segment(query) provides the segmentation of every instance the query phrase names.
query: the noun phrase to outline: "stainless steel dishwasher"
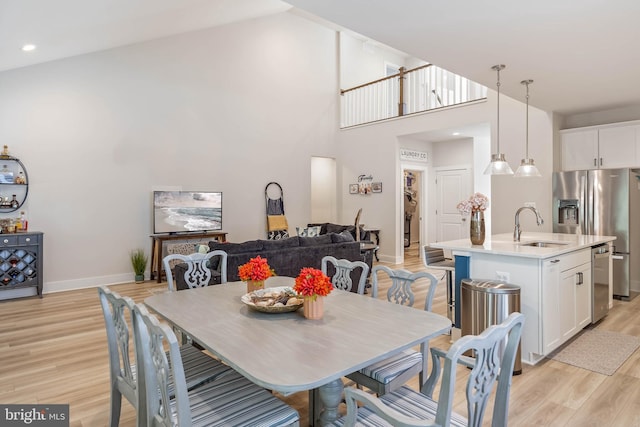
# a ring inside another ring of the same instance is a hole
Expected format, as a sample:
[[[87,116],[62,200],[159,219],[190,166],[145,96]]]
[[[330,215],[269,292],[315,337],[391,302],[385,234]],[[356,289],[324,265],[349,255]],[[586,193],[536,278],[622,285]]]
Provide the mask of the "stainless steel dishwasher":
[[[610,254],[608,244],[592,247],[592,323],[595,323],[602,319],[608,312],[609,308],[610,266]]]

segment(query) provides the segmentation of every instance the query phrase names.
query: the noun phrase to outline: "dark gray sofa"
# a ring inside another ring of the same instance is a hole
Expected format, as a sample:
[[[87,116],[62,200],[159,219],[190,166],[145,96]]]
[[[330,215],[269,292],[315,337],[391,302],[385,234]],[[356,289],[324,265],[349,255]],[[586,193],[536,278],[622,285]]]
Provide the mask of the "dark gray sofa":
[[[209,250],[223,250],[228,254],[227,263],[227,278],[229,282],[240,280],[238,276],[238,267],[259,255],[267,260],[278,276],[297,277],[303,267],[321,268],[321,261],[324,256],[330,255],[340,259],[347,259],[353,261],[362,260],[359,242],[355,242],[350,235],[331,233],[314,237],[300,237],[296,236],[279,240],[254,240],[241,243],[222,243],[214,241],[209,242]],[[185,270],[184,264],[179,264],[174,267],[174,274],[177,290],[187,288],[183,278]],[[210,284],[220,284],[219,259],[214,258],[212,263],[213,273]],[[354,282],[360,278],[358,270]],[[330,277],[334,271],[328,270]]]

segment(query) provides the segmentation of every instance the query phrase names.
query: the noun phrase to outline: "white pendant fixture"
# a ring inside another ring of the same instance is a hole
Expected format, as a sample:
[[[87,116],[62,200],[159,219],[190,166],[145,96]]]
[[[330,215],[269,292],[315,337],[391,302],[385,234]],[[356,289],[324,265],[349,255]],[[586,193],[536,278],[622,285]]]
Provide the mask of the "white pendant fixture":
[[[522,80],[521,84],[526,85],[526,145],[525,158],[521,160],[521,163],[516,172],[514,177],[540,177],[541,175],[534,163],[534,159],[529,157],[528,148],[528,137],[529,133],[528,128],[528,121],[529,99],[529,85],[533,83],[533,79]]]
[[[485,170],[483,174],[494,175],[512,175],[513,171],[507,162],[506,162],[504,154],[500,152],[500,127],[499,114],[500,110],[499,106],[500,94],[500,71],[505,68],[505,65],[500,64],[492,67],[497,73],[497,124],[496,131],[497,153],[492,155],[491,161]]]

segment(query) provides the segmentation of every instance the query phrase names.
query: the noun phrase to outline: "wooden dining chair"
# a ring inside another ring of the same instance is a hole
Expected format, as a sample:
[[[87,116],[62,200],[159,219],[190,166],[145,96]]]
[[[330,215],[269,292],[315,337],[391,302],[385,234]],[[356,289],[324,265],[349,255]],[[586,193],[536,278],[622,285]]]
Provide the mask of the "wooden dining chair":
[[[138,381],[135,361],[130,356],[130,350],[134,344],[129,327],[132,320],[132,313],[134,302],[128,297],[123,297],[103,286],[98,288],[99,297],[105,322],[110,365],[111,399],[110,426],[115,427],[119,425],[121,410],[122,395],[126,398],[134,408],[138,409]],[[226,373],[231,372],[231,368],[213,359],[192,346],[181,346],[179,350],[181,360],[188,375],[186,381],[188,389],[192,389],[202,384],[215,379]],[[173,386],[169,386],[172,391]]]
[[[428,343],[422,343],[419,352],[412,349],[405,350],[351,374],[346,377],[360,385],[368,388],[379,395],[385,394],[398,388],[416,375],[420,375],[420,384],[423,385],[427,364]],[[414,306],[415,296],[411,288],[418,279],[427,279],[429,283],[424,307],[424,311],[431,311],[433,299],[438,281],[433,275],[427,272],[421,272],[413,273],[407,270],[399,269],[393,270],[388,267],[379,265],[372,268],[372,297],[377,299],[378,291],[378,272],[383,272],[388,275],[392,283],[387,292],[387,301],[403,305]]]
[[[329,265],[333,266],[334,272],[331,277],[331,281],[335,289],[338,289],[351,292],[353,291],[353,273],[359,269],[360,269],[360,277],[357,285],[356,292],[359,294],[364,294],[365,290],[366,282],[369,272],[369,267],[364,261],[352,261],[345,259],[338,259],[332,256],[326,256],[322,258],[321,265],[321,271],[326,275],[328,275],[329,269]]]
[[[191,390],[186,387],[185,371],[180,354],[177,338],[170,327],[161,323],[141,305],[134,305],[134,334],[136,345],[136,360],[139,366],[139,391],[140,407],[144,409],[142,425],[149,427],[223,426],[299,426],[299,413],[270,393],[253,383],[237,372],[233,371],[213,381]],[[169,386],[172,380],[175,387],[175,395],[173,398]],[[162,350],[166,344],[169,348],[168,355]]]
[[[205,254],[199,253],[194,253],[189,255],[177,254],[172,254],[168,255],[163,258],[163,263],[166,274],[169,291],[172,291],[176,289],[175,285],[173,264],[180,263],[186,264],[187,268],[184,274],[184,281],[189,288],[208,286],[212,276],[213,264],[212,258],[220,257],[219,261],[221,276],[221,283],[227,283],[227,252],[220,250],[214,250]]]
[[[502,427],[507,425],[511,379],[524,319],[522,313],[513,313],[499,325],[490,326],[478,336],[468,335],[457,340],[447,352],[433,347],[431,351],[434,367],[421,393],[406,386],[378,398],[360,390],[352,388],[345,389],[345,398],[347,406],[347,415],[331,425],[338,426],[429,426],[437,427],[458,426],[482,427],[488,403],[494,393],[493,407],[491,423],[492,427]],[[455,389],[458,365],[471,369],[464,388],[467,404],[467,417],[453,411]],[[442,375],[439,396],[437,402],[433,398],[434,388]],[[463,355],[472,349],[476,355],[475,359]]]

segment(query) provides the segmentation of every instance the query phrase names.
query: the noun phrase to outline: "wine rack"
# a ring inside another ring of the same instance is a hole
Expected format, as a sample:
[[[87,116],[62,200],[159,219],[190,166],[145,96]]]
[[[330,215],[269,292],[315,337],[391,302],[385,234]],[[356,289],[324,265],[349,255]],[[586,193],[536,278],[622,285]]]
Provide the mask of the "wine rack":
[[[43,280],[42,275],[42,246],[43,234],[39,232],[22,232],[13,234],[0,234],[0,299],[11,298],[13,293],[21,296],[38,295],[42,297]],[[32,293],[24,292],[31,287]],[[23,290],[22,292],[1,292],[12,291]]]

